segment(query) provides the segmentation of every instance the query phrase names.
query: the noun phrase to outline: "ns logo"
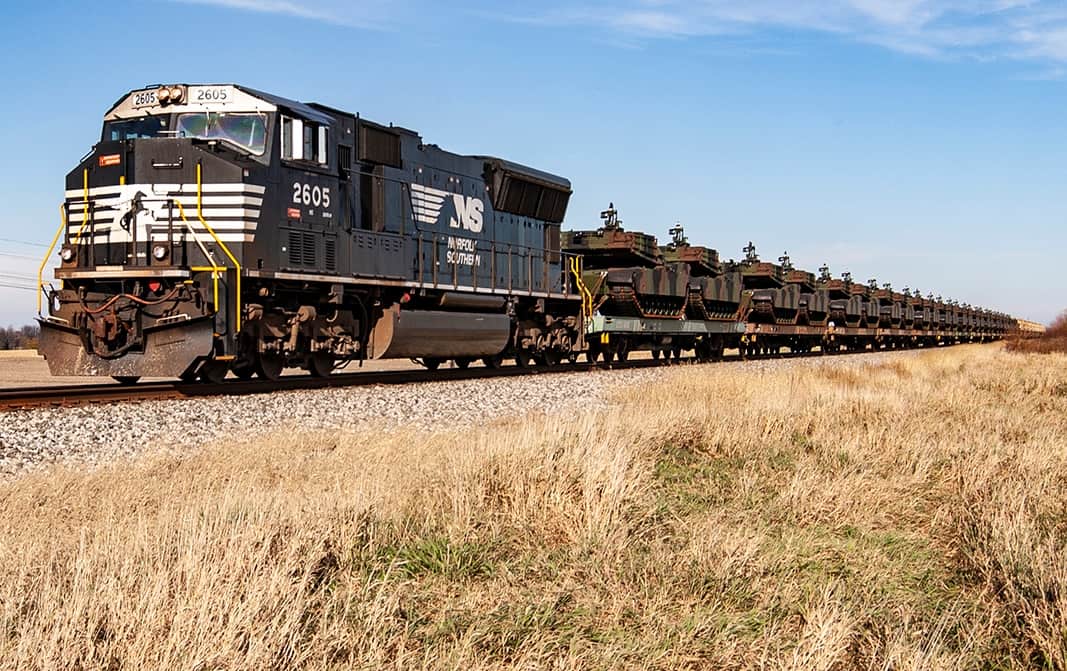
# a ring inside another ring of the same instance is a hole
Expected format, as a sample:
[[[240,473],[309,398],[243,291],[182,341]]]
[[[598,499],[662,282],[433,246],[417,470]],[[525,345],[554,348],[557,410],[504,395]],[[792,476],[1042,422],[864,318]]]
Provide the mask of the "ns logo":
[[[418,223],[430,226],[436,226],[447,201],[451,201],[453,212],[449,217],[448,223],[450,228],[467,230],[473,233],[481,233],[484,225],[484,202],[479,198],[450,192],[413,183],[410,186],[411,205],[413,216]]]
[[[482,200],[478,198],[465,196],[458,194],[453,194],[453,200],[455,211],[455,216],[451,217],[449,222],[450,228],[462,228],[474,233],[480,233],[483,228],[483,220],[484,204]]]

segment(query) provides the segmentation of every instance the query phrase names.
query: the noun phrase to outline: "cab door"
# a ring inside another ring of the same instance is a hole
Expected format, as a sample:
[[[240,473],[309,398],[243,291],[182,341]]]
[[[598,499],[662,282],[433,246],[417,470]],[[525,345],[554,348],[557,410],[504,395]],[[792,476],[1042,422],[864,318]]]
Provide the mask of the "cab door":
[[[281,256],[279,265],[283,270],[323,274],[336,274],[339,268],[337,239],[341,216],[341,196],[338,172],[337,144],[333,141],[332,124],[284,114],[280,118],[282,179],[281,187],[285,208],[285,218],[280,231]]]

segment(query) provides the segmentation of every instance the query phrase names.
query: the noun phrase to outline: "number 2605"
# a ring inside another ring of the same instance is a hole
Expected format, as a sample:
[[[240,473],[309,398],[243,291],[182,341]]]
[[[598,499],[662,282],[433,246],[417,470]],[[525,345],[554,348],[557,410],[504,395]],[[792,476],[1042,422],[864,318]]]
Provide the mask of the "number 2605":
[[[295,204],[302,204],[306,206],[325,207],[330,207],[330,188],[305,183],[293,182],[293,195],[292,202]]]

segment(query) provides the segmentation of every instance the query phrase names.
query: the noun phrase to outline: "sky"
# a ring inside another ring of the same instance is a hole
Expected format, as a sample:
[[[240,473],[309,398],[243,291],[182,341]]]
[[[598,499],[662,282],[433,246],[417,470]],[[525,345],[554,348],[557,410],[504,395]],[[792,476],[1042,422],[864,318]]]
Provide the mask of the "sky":
[[[740,257],[749,240],[771,261],[787,250],[795,265],[812,271],[827,262],[833,273],[909,287],[1046,323],[1067,306],[1067,203],[1062,196],[1067,162],[1067,4],[1045,0],[596,0],[523,2],[460,0],[152,0],[78,3],[12,1],[0,8],[0,89],[8,99],[0,119],[0,196],[0,325],[28,324],[37,311],[33,277],[57,226],[64,177],[98,139],[102,115],[124,92],[153,83],[235,82],[303,101],[314,101],[419,131],[426,141],[460,153],[496,155],[567,177],[575,189],[564,228],[596,228],[600,211],[613,201],[626,228],[654,233],[664,242],[673,223],[682,222],[691,242],[717,248],[724,259]]]

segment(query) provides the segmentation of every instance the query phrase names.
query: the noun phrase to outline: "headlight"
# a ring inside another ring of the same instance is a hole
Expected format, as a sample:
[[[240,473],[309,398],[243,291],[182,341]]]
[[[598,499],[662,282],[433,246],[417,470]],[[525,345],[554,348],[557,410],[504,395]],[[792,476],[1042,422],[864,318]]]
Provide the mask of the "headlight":
[[[60,255],[63,262],[67,263],[71,262],[74,258],[75,254],[75,250],[71,247],[64,247],[61,251]]]
[[[178,86],[174,86],[169,89],[169,97],[172,103],[179,103],[183,100],[184,92],[182,88]]]
[[[161,104],[165,104],[170,101],[171,91],[168,87],[160,87],[157,92],[157,99]]]
[[[158,261],[162,261],[166,258],[168,254],[168,250],[166,246],[162,245],[155,245],[152,250],[153,257]]]

